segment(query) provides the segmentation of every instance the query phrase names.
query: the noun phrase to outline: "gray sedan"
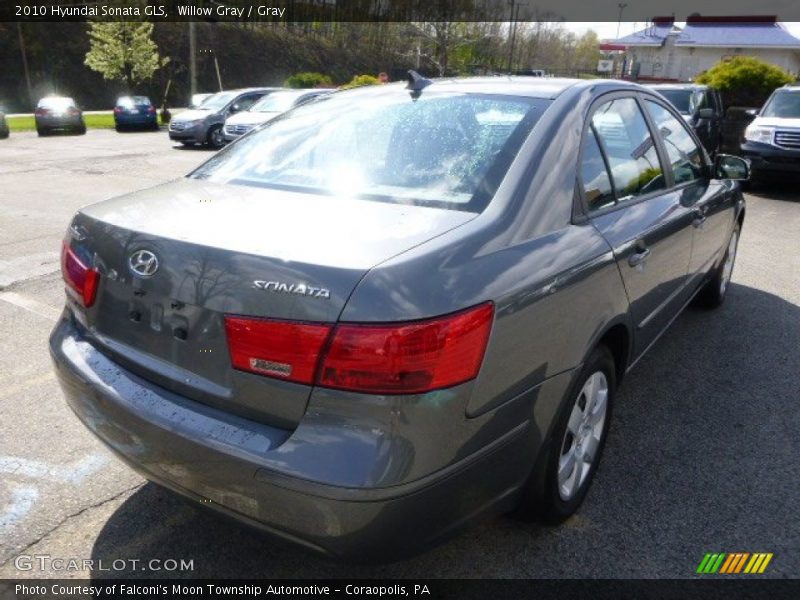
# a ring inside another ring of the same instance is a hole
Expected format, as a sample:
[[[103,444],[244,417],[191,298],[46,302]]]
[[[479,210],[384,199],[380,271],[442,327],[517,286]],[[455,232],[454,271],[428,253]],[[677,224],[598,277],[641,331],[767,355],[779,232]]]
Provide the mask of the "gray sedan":
[[[56,131],[68,131],[82,135],[86,133],[86,127],[82,112],[72,98],[53,96],[41,99],[37,105],[34,113],[36,130],[39,136],[44,136]]]
[[[530,78],[489,78],[431,81],[411,72],[408,82],[346,91],[295,109],[221,151],[183,180],[85,207],[73,219],[62,249],[67,306],[50,339],[50,350],[69,406],[92,432],[142,475],[202,505],[309,548],[336,557],[387,558],[412,553],[445,539],[480,514],[512,510],[555,524],[574,514],[586,496],[607,437],[617,390],[629,371],[690,301],[715,308],[725,301],[746,210],[737,180],[749,176],[745,160],[720,154],[713,163],[681,116],[661,95],[625,82]]]

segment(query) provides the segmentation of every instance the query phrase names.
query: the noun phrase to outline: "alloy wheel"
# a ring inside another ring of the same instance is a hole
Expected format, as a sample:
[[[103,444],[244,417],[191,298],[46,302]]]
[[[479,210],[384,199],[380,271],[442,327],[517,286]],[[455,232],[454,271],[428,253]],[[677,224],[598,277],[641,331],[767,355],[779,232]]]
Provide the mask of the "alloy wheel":
[[[601,371],[596,371],[588,377],[576,399],[571,412],[562,444],[558,465],[558,491],[562,500],[568,501],[576,495],[590,473],[597,456],[604,429],[608,405],[609,387],[606,375]]]

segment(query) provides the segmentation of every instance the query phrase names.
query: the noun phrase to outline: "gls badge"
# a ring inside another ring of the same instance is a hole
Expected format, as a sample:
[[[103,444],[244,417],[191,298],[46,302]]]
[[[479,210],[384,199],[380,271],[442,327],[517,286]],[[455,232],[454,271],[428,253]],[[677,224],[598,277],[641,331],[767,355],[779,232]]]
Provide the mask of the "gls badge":
[[[257,280],[253,282],[255,288],[271,292],[302,295],[317,298],[330,299],[330,291],[324,288],[316,287],[301,283],[295,284],[290,284],[274,281],[269,281]]]

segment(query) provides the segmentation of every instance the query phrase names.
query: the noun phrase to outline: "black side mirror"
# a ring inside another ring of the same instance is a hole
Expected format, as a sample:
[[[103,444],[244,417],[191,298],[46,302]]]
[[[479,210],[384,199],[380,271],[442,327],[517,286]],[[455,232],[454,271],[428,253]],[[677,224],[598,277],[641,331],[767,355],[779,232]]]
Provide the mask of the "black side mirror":
[[[746,159],[736,156],[724,154],[717,154],[715,158],[715,174],[717,178],[722,179],[745,181],[749,179],[750,175],[750,163]]]
[[[702,108],[697,111],[697,116],[702,119],[710,119],[714,117],[714,110],[711,108]]]

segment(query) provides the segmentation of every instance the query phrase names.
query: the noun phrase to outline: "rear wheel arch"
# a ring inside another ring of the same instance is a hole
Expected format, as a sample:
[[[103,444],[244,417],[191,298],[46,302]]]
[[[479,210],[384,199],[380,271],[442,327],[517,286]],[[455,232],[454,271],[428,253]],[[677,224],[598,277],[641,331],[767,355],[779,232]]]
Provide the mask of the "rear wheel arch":
[[[614,360],[616,380],[617,385],[622,381],[629,362],[631,343],[631,337],[630,332],[627,326],[621,322],[617,322],[606,329],[592,348],[603,345],[610,351]]]

